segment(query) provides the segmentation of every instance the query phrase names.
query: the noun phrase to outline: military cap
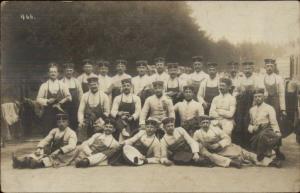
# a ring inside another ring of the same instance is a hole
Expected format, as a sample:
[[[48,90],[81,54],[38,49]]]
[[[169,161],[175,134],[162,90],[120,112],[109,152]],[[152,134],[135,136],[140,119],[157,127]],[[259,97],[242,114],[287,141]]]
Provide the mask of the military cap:
[[[163,88],[164,82],[162,81],[158,81],[160,80],[152,82],[153,87],[158,86],[162,86]]]
[[[127,60],[123,59],[119,59],[117,60],[116,61],[116,65],[120,64],[127,65]]]
[[[168,68],[169,69],[174,68],[178,68],[178,63],[169,63],[167,64]]]
[[[165,62],[165,58],[161,57],[158,57],[154,59],[155,63],[164,63]]]
[[[254,89],[254,94],[264,94],[265,91],[264,88],[258,88]]]
[[[162,122],[165,126],[167,124],[170,123],[174,123],[175,121],[176,120],[172,117],[167,117],[163,119]]]
[[[269,59],[264,59],[265,64],[274,64],[275,60],[273,59],[267,58]]]
[[[208,68],[215,68],[219,65],[215,62],[208,62],[207,64]]]
[[[156,128],[158,128],[160,124],[160,121],[157,119],[153,117],[149,117],[145,122],[146,125],[152,125]]]
[[[68,114],[62,113],[61,114],[57,114],[56,117],[56,118],[58,121],[61,120],[68,120],[69,119]]]
[[[50,62],[48,65],[48,69],[49,68],[55,67],[58,68],[58,64],[54,62]]]
[[[94,82],[98,82],[98,76],[97,76],[93,74],[87,77],[87,82],[89,83]]]
[[[109,61],[100,60],[99,59],[96,63],[97,66],[102,67],[109,67],[109,63],[110,65]]]
[[[231,61],[226,64],[230,66],[231,65],[238,66],[240,64],[237,62]]]
[[[73,69],[74,68],[74,64],[72,63],[64,63],[63,66],[64,69],[70,68]]]
[[[131,85],[131,78],[125,78],[127,79],[122,79],[121,82],[123,84],[130,83]]]
[[[137,68],[138,67],[147,67],[148,63],[148,61],[146,60],[138,60],[140,61],[136,61]]]
[[[224,77],[222,77],[221,79],[220,77],[220,82],[222,82],[226,84],[228,86],[232,86],[232,80],[228,78]]]
[[[193,62],[202,62],[203,60],[203,56],[193,56],[192,58]]]
[[[184,91],[188,89],[192,90],[194,93],[194,86],[192,84],[188,84],[184,86],[183,85],[183,89]]]
[[[106,125],[110,124],[113,125],[114,128],[116,124],[116,122],[114,118],[109,116],[110,117],[106,117],[104,120],[104,124]]]
[[[93,61],[90,59],[83,59],[82,64],[85,65],[93,65]]]
[[[254,65],[254,62],[252,61],[245,61],[241,64],[246,65]]]

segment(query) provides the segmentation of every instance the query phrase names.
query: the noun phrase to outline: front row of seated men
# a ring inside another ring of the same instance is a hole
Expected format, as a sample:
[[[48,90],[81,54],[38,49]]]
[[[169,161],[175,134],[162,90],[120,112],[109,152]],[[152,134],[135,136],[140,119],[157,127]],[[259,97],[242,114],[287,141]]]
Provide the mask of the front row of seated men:
[[[178,165],[213,166],[241,168],[244,164],[251,165],[277,167],[281,167],[281,161],[274,155],[273,151],[278,145],[280,138],[280,134],[277,128],[272,127],[272,123],[266,119],[268,112],[268,106],[259,99],[264,96],[260,89],[255,92],[255,99],[258,100],[257,107],[253,107],[250,112],[257,110],[259,108],[266,109],[260,113],[251,113],[251,116],[260,116],[259,119],[253,119],[249,127],[249,131],[253,133],[251,143],[254,151],[250,152],[235,144],[231,143],[231,139],[227,133],[211,120],[215,118],[206,115],[196,116],[195,121],[197,128],[191,136],[183,127],[175,127],[175,117],[166,117],[160,121],[154,117],[150,117],[145,121],[145,125],[133,136],[122,141],[118,142],[112,134],[115,132],[116,122],[113,118],[109,117],[105,118],[103,127],[80,145],[76,146],[77,142],[77,136],[75,132],[68,127],[68,114],[57,114],[57,128],[52,129],[46,137],[38,144],[37,149],[34,153],[28,155],[18,156],[13,155],[13,168],[30,168],[61,167],[75,164],[76,168],[81,168],[100,165],[127,165],[160,164],[168,166],[175,164]],[[157,136],[159,129],[164,133],[160,139]]]

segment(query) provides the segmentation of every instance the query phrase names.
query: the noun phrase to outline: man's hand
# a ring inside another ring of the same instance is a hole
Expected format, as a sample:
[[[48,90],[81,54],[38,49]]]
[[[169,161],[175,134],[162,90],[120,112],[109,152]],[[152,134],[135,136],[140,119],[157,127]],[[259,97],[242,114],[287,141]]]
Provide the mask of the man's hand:
[[[219,143],[213,143],[215,144],[211,144],[209,147],[210,149],[215,150],[219,150],[221,147]]]
[[[80,122],[78,126],[79,128],[83,128],[85,125],[85,123],[84,122]]]
[[[59,149],[51,153],[51,156],[54,158],[58,156],[61,152],[61,150]]]
[[[203,104],[202,104],[204,109],[207,109],[208,107],[208,103],[204,101],[203,100]]]
[[[43,152],[43,148],[39,147],[38,147],[34,153],[36,156],[40,156],[44,154]]]
[[[199,154],[198,153],[194,153],[193,155],[193,159],[194,161],[198,161],[200,158]]]
[[[128,119],[130,121],[134,120],[133,116],[129,116]]]
[[[284,110],[281,111],[281,116],[282,116],[286,117],[287,115],[286,111]]]
[[[282,135],[280,131],[276,131],[275,134],[279,137],[283,136]]]
[[[48,98],[47,104],[49,105],[53,104],[56,100],[55,98],[50,98],[49,100]]]

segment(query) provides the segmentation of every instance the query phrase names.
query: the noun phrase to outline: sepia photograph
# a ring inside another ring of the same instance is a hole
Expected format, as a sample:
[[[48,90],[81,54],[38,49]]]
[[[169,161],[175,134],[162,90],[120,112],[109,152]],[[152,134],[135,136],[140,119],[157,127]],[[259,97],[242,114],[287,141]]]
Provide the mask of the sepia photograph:
[[[300,3],[296,1],[2,1],[1,6],[1,61],[0,66],[1,88],[1,192],[217,192],[300,192]]]

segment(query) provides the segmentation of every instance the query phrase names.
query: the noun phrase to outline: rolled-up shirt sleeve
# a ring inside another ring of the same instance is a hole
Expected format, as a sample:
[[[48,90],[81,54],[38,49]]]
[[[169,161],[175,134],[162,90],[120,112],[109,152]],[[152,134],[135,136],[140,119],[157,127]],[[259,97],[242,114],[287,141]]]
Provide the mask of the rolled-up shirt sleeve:
[[[145,124],[145,121],[148,113],[150,109],[150,98],[147,98],[142,109],[140,117],[140,122],[139,120],[140,124],[139,122],[140,125]]]
[[[144,133],[145,135],[145,131],[143,130],[144,131],[140,131],[132,137],[124,141],[125,144],[128,145],[132,145],[133,144],[141,138]]]
[[[72,132],[70,135],[68,142],[68,144],[60,148],[63,153],[67,153],[73,151],[76,147],[77,141],[77,137],[75,132]]]
[[[103,100],[102,105],[103,105],[104,113],[106,116],[109,116],[110,112],[110,102],[108,96],[104,93],[102,93],[103,97],[101,99]]]
[[[160,163],[161,155],[161,149],[159,141],[158,140],[154,142],[153,145],[153,153],[154,157],[151,157],[147,158],[148,163],[151,164],[156,164]]]
[[[270,124],[274,131],[276,132],[280,132],[280,130],[276,117],[276,113],[273,107],[271,105],[269,109],[268,107],[269,114],[269,118]]]
[[[78,122],[81,123],[83,123],[84,119],[84,112],[86,104],[86,95],[82,95],[84,96],[81,98],[80,104],[78,110],[78,115],[77,113],[78,118]]]
[[[184,138],[190,146],[193,153],[198,153],[199,151],[199,146],[197,142],[182,128],[178,128],[180,132],[183,136]]]
[[[47,92],[46,94],[47,90],[46,85],[44,82],[40,87],[38,93],[38,94],[36,99],[39,104],[43,106],[47,106],[48,99],[46,98],[47,96]]]
[[[224,116],[222,117],[227,118],[229,119],[233,118],[234,114],[236,110],[236,99],[234,97],[230,97],[232,98],[228,99],[229,105],[229,110],[220,109],[219,115]]]
[[[111,111],[111,115],[115,118],[116,118],[118,111],[120,103],[120,98],[122,97],[118,96],[113,100],[112,110]]]
[[[135,121],[136,120],[139,118],[141,111],[141,101],[139,97],[137,96],[135,96],[134,99],[135,107],[135,111],[133,115],[132,115]]]
[[[168,116],[174,118],[175,118],[175,113],[173,104],[172,100],[169,99],[168,102]]]
[[[54,138],[56,131],[56,129],[52,129],[46,137],[39,142],[37,147],[42,148],[43,148],[51,143],[51,142]]]
[[[168,160],[167,153],[168,149],[168,145],[166,141],[165,142],[165,138],[162,138],[160,141],[161,154],[161,158],[160,159],[161,163],[162,163],[167,160]]]

